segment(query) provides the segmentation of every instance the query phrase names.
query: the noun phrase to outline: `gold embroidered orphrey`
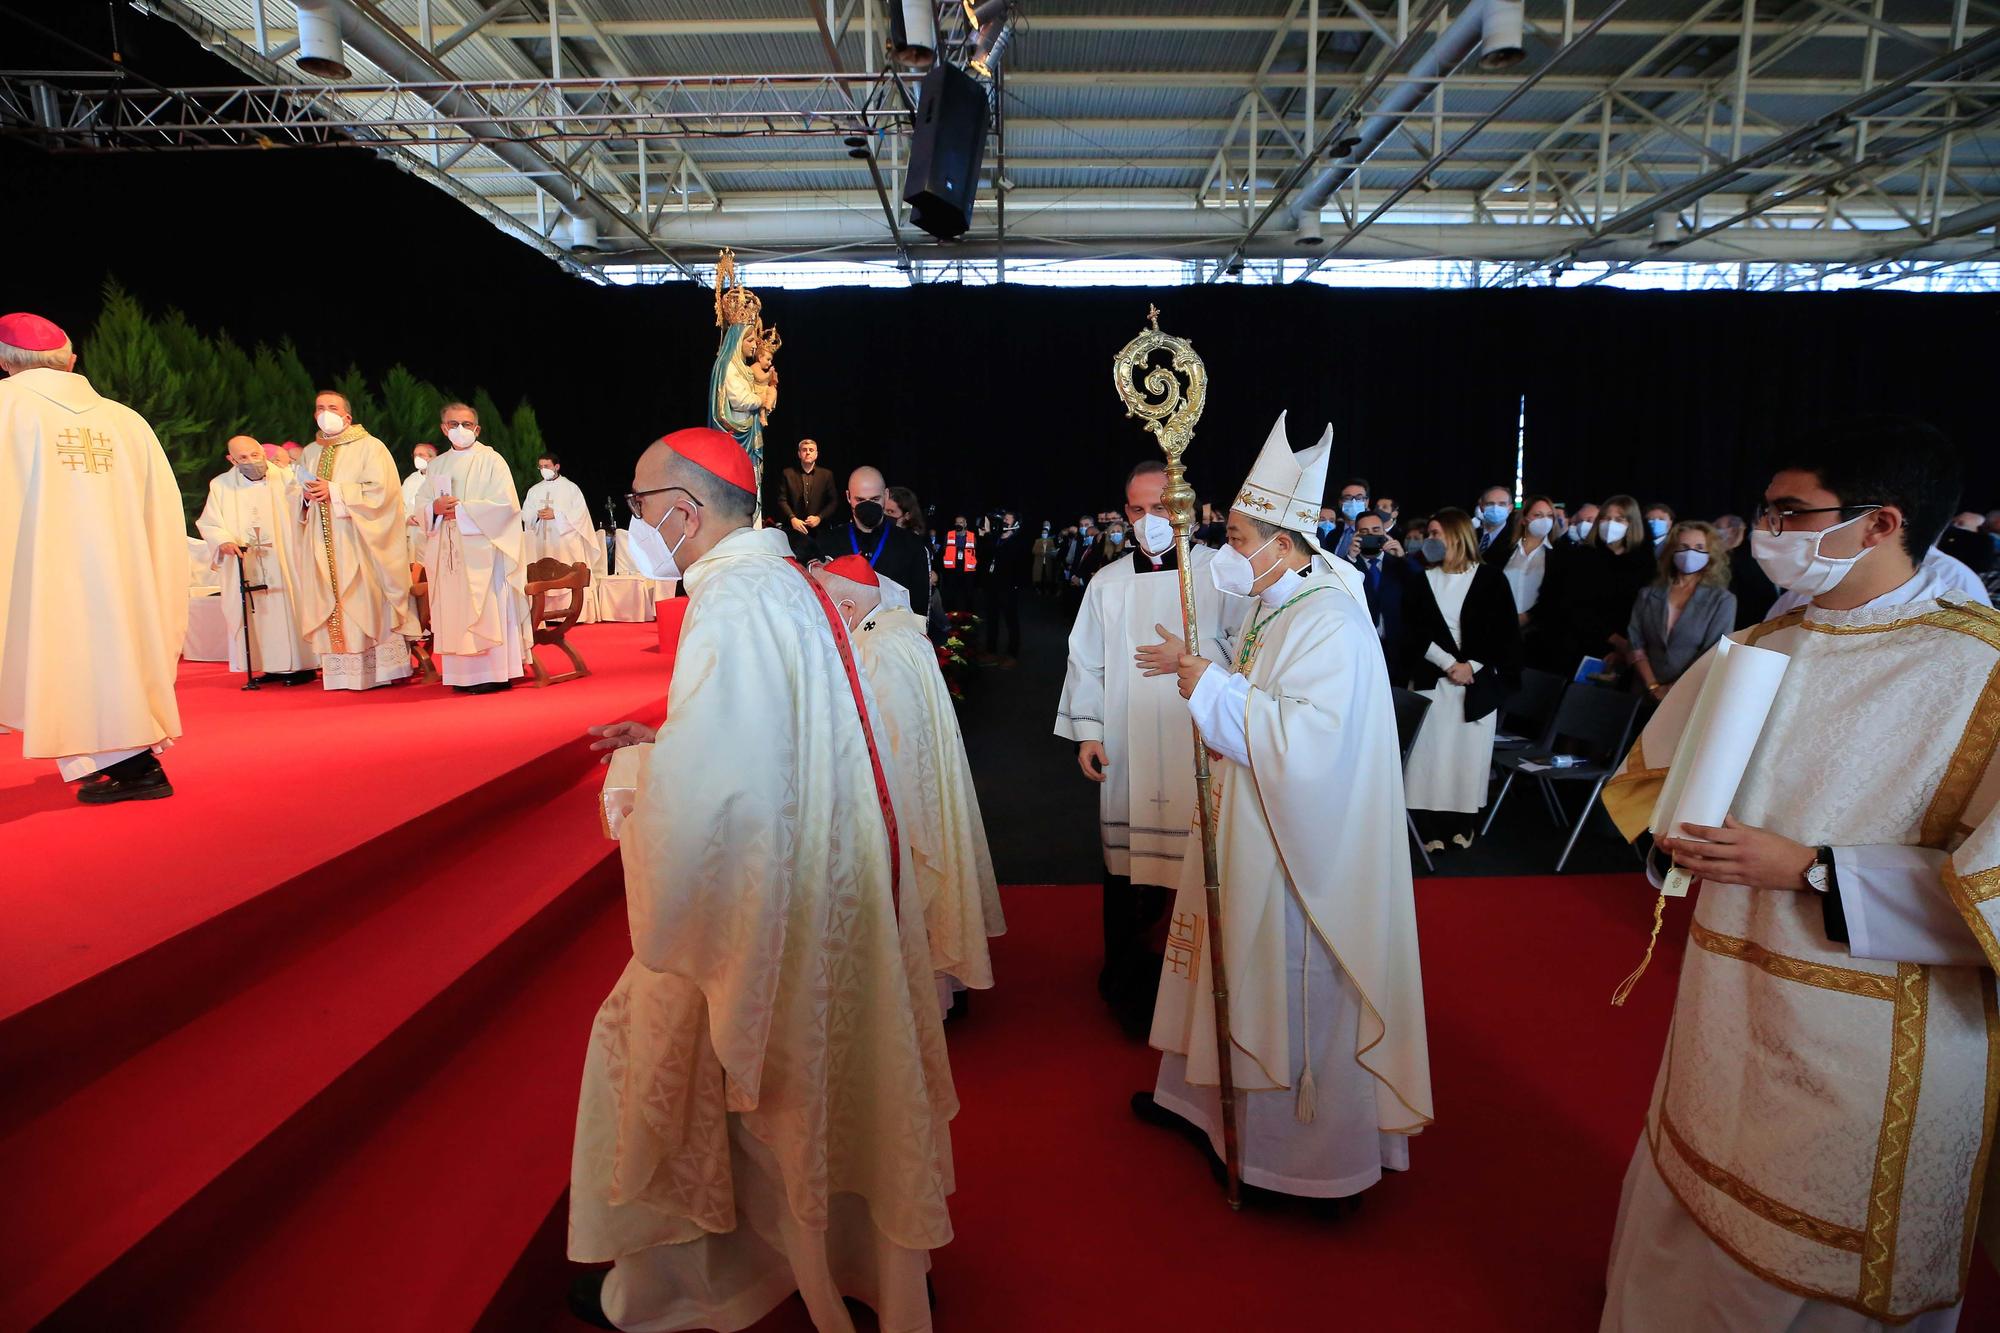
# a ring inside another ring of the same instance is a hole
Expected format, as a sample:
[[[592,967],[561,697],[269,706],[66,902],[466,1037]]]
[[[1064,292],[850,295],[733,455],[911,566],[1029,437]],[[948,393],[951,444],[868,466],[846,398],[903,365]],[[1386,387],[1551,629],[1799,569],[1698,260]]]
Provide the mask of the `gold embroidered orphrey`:
[[[1185,476],[1184,456],[1206,403],[1207,378],[1205,364],[1187,339],[1166,334],[1159,328],[1159,310],[1149,304],[1147,326],[1120,350],[1113,362],[1114,386],[1130,417],[1138,417],[1156,438],[1166,458],[1168,481],[1164,496],[1174,531],[1184,642],[1191,647],[1199,642],[1189,538],[1195,521],[1195,495]],[[1222,1054],[1218,1066],[1227,1201],[1232,1209],[1241,1207],[1239,1115],[1233,1080],[1225,952],[1220,943],[1221,904],[1217,844],[1217,811],[1208,800],[1197,801],[1202,850],[1217,1047]],[[1212,790],[1207,748],[1196,725],[1193,736],[1196,791],[1205,794]],[[1155,364],[1155,356],[1166,355],[1169,364]],[[1198,959],[1200,940],[1193,944]]]
[[[58,460],[69,472],[81,471],[94,474],[111,472],[115,454],[107,434],[84,427],[70,427],[57,434],[58,444],[56,450]]]

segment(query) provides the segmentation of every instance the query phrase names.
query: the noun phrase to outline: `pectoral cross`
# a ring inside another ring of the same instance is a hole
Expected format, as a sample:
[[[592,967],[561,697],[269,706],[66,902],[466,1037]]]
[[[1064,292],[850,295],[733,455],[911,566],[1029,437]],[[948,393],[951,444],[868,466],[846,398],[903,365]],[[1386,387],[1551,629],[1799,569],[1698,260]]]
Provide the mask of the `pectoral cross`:
[[[108,435],[85,428],[71,427],[58,434],[57,457],[64,467],[71,471],[86,471],[93,474],[111,472],[114,456]]]

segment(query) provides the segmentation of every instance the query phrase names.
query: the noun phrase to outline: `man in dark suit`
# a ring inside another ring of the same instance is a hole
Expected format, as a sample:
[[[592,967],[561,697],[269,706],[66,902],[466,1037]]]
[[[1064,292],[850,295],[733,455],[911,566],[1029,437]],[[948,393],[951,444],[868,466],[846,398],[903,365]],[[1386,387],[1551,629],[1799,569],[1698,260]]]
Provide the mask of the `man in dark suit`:
[[[997,656],[1002,667],[1012,667],[1019,654],[1020,632],[1019,602],[1021,589],[1030,582],[1033,539],[1021,529],[1018,513],[1010,509],[1002,512],[1001,525],[982,553],[986,562],[982,567],[986,610],[985,647],[988,654]],[[1000,654],[1002,627],[1006,632],[1006,653]]]
[[[894,580],[908,591],[912,610],[920,617],[927,616],[930,602],[930,559],[923,540],[888,519],[882,502],[886,488],[882,473],[872,466],[857,467],[849,476],[846,498],[851,518],[847,524],[819,526],[814,542],[816,558],[830,559],[849,554],[861,555],[881,575]]]
[[[1318,541],[1331,558],[1349,559],[1353,556],[1357,522],[1362,515],[1370,512],[1369,484],[1365,478],[1353,477],[1342,484],[1334,506],[1322,507]]]
[[[819,530],[833,526],[839,503],[832,475],[817,467],[818,447],[813,439],[802,439],[797,446],[798,466],[784,469],[776,509],[776,519],[786,530],[795,554],[803,561],[812,558]]]
[[[1371,511],[1361,515],[1354,523],[1352,563],[1362,576],[1367,604],[1384,649],[1386,667],[1395,675],[1390,660],[1401,641],[1404,583],[1409,568],[1402,547],[1388,531],[1385,520],[1379,512]]]

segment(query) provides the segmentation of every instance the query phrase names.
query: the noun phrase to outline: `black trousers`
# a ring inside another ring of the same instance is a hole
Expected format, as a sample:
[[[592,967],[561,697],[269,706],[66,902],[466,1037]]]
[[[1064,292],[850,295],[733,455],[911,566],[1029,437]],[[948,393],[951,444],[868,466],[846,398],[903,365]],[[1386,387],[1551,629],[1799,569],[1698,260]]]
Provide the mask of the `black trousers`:
[[[1000,631],[1004,620],[1007,637],[1006,657],[1018,657],[1020,648],[1020,587],[1002,584],[996,575],[985,583],[985,645],[988,653],[999,653]]]
[[[1102,917],[1104,964],[1099,976],[1099,990],[1130,1036],[1142,1038],[1150,1028],[1163,959],[1151,940],[1156,927],[1167,916],[1173,892],[1161,886],[1134,885],[1129,878],[1105,872],[1102,882]]]

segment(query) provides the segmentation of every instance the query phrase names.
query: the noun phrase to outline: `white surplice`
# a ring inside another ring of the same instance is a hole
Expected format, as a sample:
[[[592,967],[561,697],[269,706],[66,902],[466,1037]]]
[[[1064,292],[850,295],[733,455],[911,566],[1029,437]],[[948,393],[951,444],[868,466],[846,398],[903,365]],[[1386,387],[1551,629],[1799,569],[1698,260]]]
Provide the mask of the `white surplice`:
[[[22,734],[23,757],[56,759],[64,780],[74,780],[150,748],[162,748],[181,732],[174,688],[189,606],[185,517],[174,472],[152,430],[135,411],[98,395],[83,375],[39,367],[0,380],[0,548],[11,566],[0,582],[0,726]]]
[[[1399,745],[1380,650],[1356,571],[1339,562],[1282,577],[1244,620],[1236,670],[1212,665],[1187,704],[1215,751],[1218,857],[1230,991],[1232,1071],[1242,1116],[1242,1177],[1250,1184],[1297,1195],[1339,1197],[1367,1188],[1384,1170],[1408,1168],[1408,1137],[1431,1123],[1432,1107],[1413,893],[1405,828]],[[1211,996],[1211,942],[1199,844],[1191,844],[1179,882],[1150,1042],[1163,1053],[1155,1099],[1221,1141],[1218,1047]]]
[[[409,552],[409,559],[412,564],[421,564],[425,561],[428,530],[417,501],[417,492],[425,477],[424,470],[415,470],[402,480],[401,491],[405,515],[405,531]]]
[[[552,480],[537,481],[522,499],[522,518],[528,536],[528,560],[555,559],[567,564],[583,564],[593,571],[593,582],[601,576],[604,560],[602,536],[592,524],[588,503],[577,484],[560,475]],[[550,592],[545,608],[550,614],[568,608],[569,591]],[[585,622],[597,620],[594,598],[586,596],[579,620]],[[543,508],[553,511],[553,517],[545,519],[539,517]]]
[[[598,1014],[587,1052],[572,1170],[570,1256],[581,1262],[617,1261],[604,1289],[605,1310],[625,1329],[743,1329],[798,1289],[822,1333],[852,1333],[841,1295],[870,1300],[897,1333],[931,1328],[924,1286],[930,1251],[951,1239],[946,1199],[953,1187],[949,1124],[956,1111],[915,872],[877,788],[878,712],[842,627],[775,529],[732,532],[686,570],[689,603],[662,725],[620,831],[634,957]]]
[[[1054,733],[1073,742],[1098,741],[1106,749],[1106,779],[1099,787],[1101,841],[1107,871],[1140,884],[1170,887],[1178,883],[1194,810],[1193,741],[1187,715],[1171,677],[1144,677],[1132,666],[1137,647],[1159,641],[1156,624],[1179,636],[1183,629],[1178,571],[1153,572],[1143,551],[1106,564],[1090,579],[1069,638],[1068,665]],[[1246,602],[1216,591],[1208,572],[1214,551],[1198,544],[1191,547],[1191,567],[1202,653],[1226,661]]]
[[[208,498],[196,525],[205,542],[211,564],[220,568],[223,613],[229,629],[229,665],[233,671],[291,673],[315,669],[318,659],[302,633],[292,593],[298,581],[299,525],[293,520],[301,505],[301,488],[289,470],[268,466],[262,480],[250,480],[233,466],[210,481]],[[245,568],[253,588],[261,584],[264,590],[250,593],[250,662],[246,662],[242,586]],[[243,550],[242,558],[221,555],[219,547],[233,542]]]
[[[434,659],[446,686],[503,682],[523,676],[529,607],[525,591],[524,536],[510,468],[497,452],[476,439],[469,447],[441,452],[431,463],[417,492],[419,513],[429,515],[425,565],[428,576]],[[459,500],[453,519],[433,514],[434,501],[447,495]]]
[[[1993,992],[2000,876],[2000,616],[1983,606],[1935,597],[1935,578],[1923,569],[1903,587],[1852,611],[1806,607],[1731,636],[1792,659],[1730,812],[1742,823],[1831,850],[1851,944],[1829,941],[1819,895],[1705,882],[1694,907],[1668,1044],[1621,1205],[1602,1326],[1609,1333],[1782,1328],[1846,1333],[1896,1326],[1940,1333],[1956,1324],[1976,1225],[1993,1226],[1995,1104],[2000,1101],[2000,1012]],[[1628,837],[1644,830],[1714,653],[1707,654],[1667,696],[1603,798]]]
[[[1005,923],[974,782],[957,719],[923,619],[909,609],[884,607],[871,613],[853,634],[855,649],[880,708],[899,788],[898,817],[910,844],[929,935],[933,968],[971,988],[982,989],[994,985],[987,939],[1004,933]]]
[[[413,606],[401,486],[389,449],[359,425],[351,425],[335,438],[317,438],[306,447],[296,471],[301,487],[316,479],[329,483],[329,500],[302,505],[300,578],[296,596],[301,625],[320,661],[323,687],[329,690],[364,690],[410,676],[407,639],[422,637]]]

